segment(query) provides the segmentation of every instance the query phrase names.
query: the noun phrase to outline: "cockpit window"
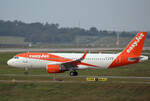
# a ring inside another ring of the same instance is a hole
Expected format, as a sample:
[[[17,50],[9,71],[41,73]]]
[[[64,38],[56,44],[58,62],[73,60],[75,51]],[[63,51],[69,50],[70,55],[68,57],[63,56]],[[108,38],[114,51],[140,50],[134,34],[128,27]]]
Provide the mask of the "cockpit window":
[[[14,59],[18,59],[20,58],[15,56]]]

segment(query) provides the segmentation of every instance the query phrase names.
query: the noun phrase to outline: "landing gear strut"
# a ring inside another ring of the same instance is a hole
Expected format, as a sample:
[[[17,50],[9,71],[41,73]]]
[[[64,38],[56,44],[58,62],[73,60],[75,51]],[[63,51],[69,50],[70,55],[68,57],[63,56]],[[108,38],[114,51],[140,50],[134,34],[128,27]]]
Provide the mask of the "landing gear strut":
[[[28,72],[28,68],[25,68],[25,70],[24,74],[26,75],[30,74]]]
[[[77,76],[78,75],[78,71],[77,73],[75,70],[70,72],[70,76]]]

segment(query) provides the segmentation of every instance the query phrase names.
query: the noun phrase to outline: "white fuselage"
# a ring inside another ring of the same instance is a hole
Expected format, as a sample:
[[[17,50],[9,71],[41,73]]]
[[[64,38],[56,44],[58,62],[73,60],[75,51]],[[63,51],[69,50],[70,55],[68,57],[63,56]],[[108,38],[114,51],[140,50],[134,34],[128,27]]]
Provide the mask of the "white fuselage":
[[[82,64],[78,66],[78,69],[94,68],[100,69],[103,68],[108,68],[109,66],[119,54],[100,54],[102,53],[96,54],[91,53],[93,54],[88,53],[86,57],[82,62],[89,64],[91,64],[91,65],[82,65]],[[7,63],[12,66],[22,68],[45,68],[47,64],[58,64],[62,63],[58,61],[53,61],[45,60],[37,59],[22,57],[18,57],[17,59],[13,58],[8,61]],[[59,56],[70,59],[75,60],[79,59],[83,54],[79,53],[51,53],[51,54]],[[97,66],[97,67],[90,66],[92,65]]]
[[[73,70],[80,69],[93,68],[100,69],[105,68],[103,69],[109,68],[113,68],[130,64],[134,64],[139,62],[142,61],[148,60],[148,56],[142,56],[141,54],[143,49],[144,41],[146,37],[147,33],[145,32],[139,32],[131,41],[126,47],[123,51],[117,54],[106,54],[96,53],[88,53],[88,49],[84,54],[78,53],[29,53],[31,52],[25,53],[21,53],[17,55],[13,58],[8,61],[7,64],[14,67],[25,68],[46,68],[49,73],[58,73],[63,71],[64,70]]]
[[[96,54],[90,53],[86,55],[85,59],[81,61],[82,63],[83,64],[79,64],[77,69],[96,68],[94,69],[105,69],[109,68],[109,67],[120,54],[121,53],[115,54],[103,54],[99,53],[98,55],[98,53]],[[48,59],[46,56],[47,60],[40,59],[36,58],[24,57],[15,57],[11,59],[6,63],[9,65],[14,67],[23,68],[44,68],[49,64],[60,64],[64,62],[60,62],[61,59],[60,58],[56,59],[58,58],[53,58],[49,57]],[[65,58],[70,59],[73,61],[78,59],[82,57],[83,54],[79,53],[49,53],[47,54],[52,54],[57,56]],[[147,56],[140,56],[140,61],[144,61],[149,59],[148,58]],[[120,62],[121,65],[121,61],[116,61],[118,65],[119,63]],[[36,55],[32,57],[37,57]],[[66,60],[65,62],[67,62]],[[54,60],[56,61],[53,61]]]

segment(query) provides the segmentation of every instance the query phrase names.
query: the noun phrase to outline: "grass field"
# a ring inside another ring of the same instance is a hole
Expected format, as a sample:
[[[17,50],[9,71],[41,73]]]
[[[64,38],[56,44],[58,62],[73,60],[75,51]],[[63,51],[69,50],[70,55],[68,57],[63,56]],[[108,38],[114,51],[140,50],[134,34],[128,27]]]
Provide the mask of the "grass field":
[[[46,73],[44,69],[30,69],[30,74],[28,75],[24,75],[24,69],[13,68],[8,66],[7,65],[6,63],[9,58],[13,57],[16,53],[0,53],[0,80],[7,80],[10,82],[4,82],[0,81],[0,101],[59,101],[83,101],[81,100],[90,101],[150,101],[150,80],[140,79],[114,79],[110,78],[105,82],[87,82],[86,80],[86,76],[84,75],[91,76],[135,76],[150,77],[150,60],[147,61],[142,63],[131,65],[124,67],[115,69],[99,70],[81,70],[79,71],[79,75],[84,77],[69,77],[69,72],[66,72],[61,74],[57,74],[56,77],[57,78],[61,79],[63,81],[54,81],[53,78],[56,75]],[[23,80],[24,82],[14,82],[13,79],[19,81]],[[37,82],[39,81],[53,81],[51,82]],[[35,75],[42,75],[40,76],[33,76]],[[27,81],[32,81],[30,82],[26,82]]]
[[[86,44],[99,45],[103,47],[116,47],[116,45],[117,37],[115,36],[105,36],[101,37],[95,36],[78,36],[76,42],[78,44]],[[120,37],[119,41],[120,43],[119,47],[124,47],[131,41],[133,37]],[[146,46],[150,46],[149,42],[150,44],[150,38],[146,38],[144,46],[145,45]]]
[[[116,47],[116,36],[99,37],[97,37],[99,36],[81,36],[77,37],[75,44],[71,44],[69,43],[67,44],[63,43],[59,43],[62,45],[47,43],[42,44],[44,43],[37,44],[37,46],[35,45],[34,47],[40,47],[41,45],[45,47],[50,47],[48,46],[55,47],[61,47],[63,45],[64,47],[62,48],[67,47],[75,47],[76,45],[81,46],[79,45],[86,47],[87,44],[91,45],[96,47],[97,45],[103,47]],[[19,45],[26,45],[30,43],[28,42],[24,42],[24,37],[4,36],[0,36],[0,44],[4,44],[8,45],[6,44]],[[130,37],[120,37],[120,43],[119,47],[124,47],[130,42],[132,38]],[[149,42],[150,44],[150,38],[146,38],[145,43],[146,44],[143,46],[148,47],[150,46]]]
[[[28,44],[28,42],[24,42],[24,37],[20,37],[12,36],[0,36],[0,44],[18,44],[16,45],[21,44]]]

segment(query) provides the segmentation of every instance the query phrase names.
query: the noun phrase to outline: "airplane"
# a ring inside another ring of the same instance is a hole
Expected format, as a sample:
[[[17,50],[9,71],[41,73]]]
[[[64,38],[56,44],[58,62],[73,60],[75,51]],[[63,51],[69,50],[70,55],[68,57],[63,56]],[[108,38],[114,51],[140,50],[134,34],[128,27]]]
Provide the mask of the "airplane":
[[[95,69],[108,69],[122,66],[126,65],[133,64],[148,60],[148,56],[141,55],[141,54],[143,50],[144,41],[146,37],[147,32],[139,32],[131,41],[123,51],[119,53],[113,54],[92,53],[88,53],[88,49],[84,54],[78,53],[34,53],[30,52],[17,54],[17,55],[12,58],[13,59],[8,60],[7,64],[13,67],[24,68],[25,68],[26,72],[24,73],[28,73],[28,68],[45,68],[48,73],[62,73],[66,71],[70,71],[70,76],[77,76],[78,74],[77,70],[84,69],[94,68]]]

